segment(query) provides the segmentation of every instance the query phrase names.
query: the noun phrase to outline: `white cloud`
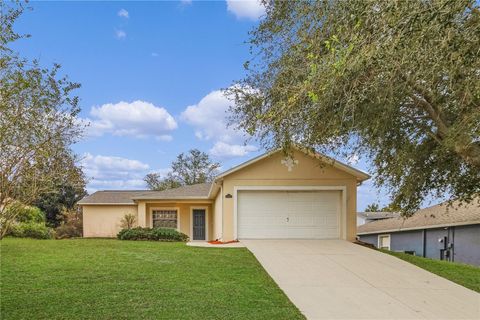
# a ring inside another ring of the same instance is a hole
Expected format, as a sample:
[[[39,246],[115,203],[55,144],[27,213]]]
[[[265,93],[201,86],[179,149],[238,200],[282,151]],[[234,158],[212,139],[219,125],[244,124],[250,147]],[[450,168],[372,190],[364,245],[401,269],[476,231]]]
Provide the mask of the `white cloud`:
[[[210,140],[214,139],[226,142],[238,141],[246,136],[242,133],[231,128],[227,128],[227,111],[232,102],[224,95],[223,91],[218,90],[210,93],[201,99],[199,103],[194,105],[188,106],[181,115],[181,119],[194,126],[196,129],[195,135],[202,140]]]
[[[251,145],[245,146],[242,145],[247,137],[244,131],[236,130],[231,127],[227,127],[227,111],[232,103],[224,94],[222,90],[216,90],[208,94],[204,97],[196,104],[187,107],[181,115],[181,119],[195,128],[195,135],[199,140],[213,141],[214,145],[210,151],[211,154],[218,157],[226,157],[243,156],[251,152],[259,149]]]
[[[253,20],[257,20],[259,18],[265,13],[265,9],[259,0],[226,0],[227,4],[227,10],[232,13],[238,18],[245,18]]]
[[[254,152],[258,150],[258,147],[251,145],[243,145],[229,144],[219,141],[211,148],[209,152],[214,156],[223,158],[234,157],[240,157],[248,155],[250,152]]]
[[[149,165],[137,160],[134,160],[121,157],[98,155],[93,155],[87,152],[83,157],[81,164],[88,179],[89,179],[88,188],[89,191],[100,189],[112,189],[116,188],[123,189],[132,189],[145,188],[145,183],[143,182],[143,178],[150,168]]]
[[[121,30],[116,30],[115,33],[115,37],[118,39],[125,39],[127,35],[125,31]]]
[[[93,107],[90,112],[93,120],[89,119],[83,121],[90,121],[89,134],[93,136],[100,136],[106,133],[121,136],[131,136],[139,138],[154,137],[158,140],[165,141],[169,141],[173,139],[168,133],[176,129],[178,125],[175,120],[168,112],[165,108],[156,106],[151,103],[139,100],[131,102],[126,102],[122,101],[114,104],[110,103],[97,107]]]
[[[118,11],[117,15],[120,17],[127,18],[128,20],[129,16],[129,12],[126,10],[122,8],[122,9]]]
[[[158,53],[154,52],[152,52],[151,55],[153,57],[157,57],[160,55]]]

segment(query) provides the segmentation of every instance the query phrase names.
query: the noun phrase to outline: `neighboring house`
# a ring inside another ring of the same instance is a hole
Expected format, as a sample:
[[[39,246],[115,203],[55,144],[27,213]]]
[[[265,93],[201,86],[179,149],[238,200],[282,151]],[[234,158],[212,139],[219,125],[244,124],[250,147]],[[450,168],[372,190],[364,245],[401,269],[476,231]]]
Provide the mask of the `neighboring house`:
[[[282,152],[278,150],[262,155],[218,175],[213,182],[162,191],[99,191],[83,199],[79,203],[83,209],[84,237],[114,237],[120,229],[120,221],[125,214],[130,213],[136,215],[138,225],[144,227],[169,227],[174,228],[188,235],[191,240],[212,240],[229,241],[239,239],[289,239],[293,238],[310,239],[346,239],[354,242],[356,235],[356,208],[357,186],[363,181],[369,178],[367,174],[344,164],[321,155],[295,150],[292,158],[286,158]]]
[[[399,213],[395,212],[358,212],[357,215],[357,226],[358,226],[378,220],[386,219],[390,218],[399,217],[400,215]]]
[[[471,204],[459,206],[456,201],[451,208],[445,203],[419,210],[412,216],[405,219],[401,217],[380,220],[364,224],[356,228],[359,240],[372,244],[377,247],[395,251],[401,251],[425,257],[480,265],[480,205],[475,199]]]

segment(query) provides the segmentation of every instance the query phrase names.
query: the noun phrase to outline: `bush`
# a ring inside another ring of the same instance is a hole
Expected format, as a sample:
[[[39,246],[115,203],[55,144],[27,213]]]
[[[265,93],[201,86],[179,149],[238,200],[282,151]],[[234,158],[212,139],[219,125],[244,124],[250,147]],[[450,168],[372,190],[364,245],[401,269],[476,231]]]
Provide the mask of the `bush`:
[[[27,223],[19,223],[12,226],[10,230],[8,235],[15,237],[24,238],[45,239],[49,239],[53,238],[54,234],[53,229],[46,227],[44,223],[39,223],[29,222]]]
[[[173,229],[163,228],[146,228],[136,227],[138,228],[123,229],[118,233],[117,238],[121,240],[141,240],[164,241],[179,241],[184,242],[188,241],[188,236],[184,234]]]
[[[82,237],[83,229],[82,214],[74,210],[71,211],[65,210],[62,213],[63,218],[62,219],[63,221],[60,226],[55,229],[55,236],[57,239],[61,239],[78,237]]]
[[[45,223],[45,215],[39,208],[22,204],[21,202],[15,201],[6,208],[6,215],[15,216],[15,222],[22,223]]]
[[[121,221],[121,225],[122,229],[131,229],[135,226],[136,220],[136,216],[133,214],[125,214]]]

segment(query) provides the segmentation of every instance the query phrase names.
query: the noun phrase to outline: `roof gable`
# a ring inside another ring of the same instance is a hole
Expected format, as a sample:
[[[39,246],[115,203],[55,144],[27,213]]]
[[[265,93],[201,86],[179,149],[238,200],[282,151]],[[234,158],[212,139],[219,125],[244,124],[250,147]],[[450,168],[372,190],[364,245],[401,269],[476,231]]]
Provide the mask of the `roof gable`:
[[[320,161],[325,165],[334,167],[334,168],[353,176],[360,182],[364,181],[370,178],[370,175],[332,158],[329,157],[322,154],[310,152],[300,148],[296,147],[294,150],[312,158],[316,159]],[[281,152],[281,149],[275,149],[277,150],[270,151],[230,169],[218,175],[214,180],[217,181],[222,179],[232,174],[244,169]]]

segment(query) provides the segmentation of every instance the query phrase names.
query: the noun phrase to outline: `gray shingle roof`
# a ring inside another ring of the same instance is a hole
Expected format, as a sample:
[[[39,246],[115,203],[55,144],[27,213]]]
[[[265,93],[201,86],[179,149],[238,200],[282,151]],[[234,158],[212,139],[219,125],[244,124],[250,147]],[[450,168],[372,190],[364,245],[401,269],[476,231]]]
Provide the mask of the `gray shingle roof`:
[[[135,204],[134,200],[163,200],[174,199],[193,198],[202,199],[207,198],[211,187],[211,183],[203,183],[201,184],[191,185],[162,191],[142,190],[110,190],[98,191],[84,198],[77,203],[81,205],[92,204]]]
[[[433,228],[443,226],[463,224],[480,224],[480,199],[477,198],[468,205],[459,205],[459,202],[454,202],[453,207],[449,207],[444,203],[423,209],[418,211],[408,218],[399,217],[379,220],[374,221],[357,227],[357,234],[379,233],[386,232],[392,232],[413,229]]]
[[[180,187],[178,188],[161,191],[148,191],[144,193],[140,193],[133,196],[133,199],[164,199],[187,198],[207,198],[211,187],[212,183],[201,183],[203,184],[198,184]]]
[[[381,219],[392,218],[401,216],[400,215],[400,213],[396,212],[359,212],[356,214],[364,218],[372,220]]]

